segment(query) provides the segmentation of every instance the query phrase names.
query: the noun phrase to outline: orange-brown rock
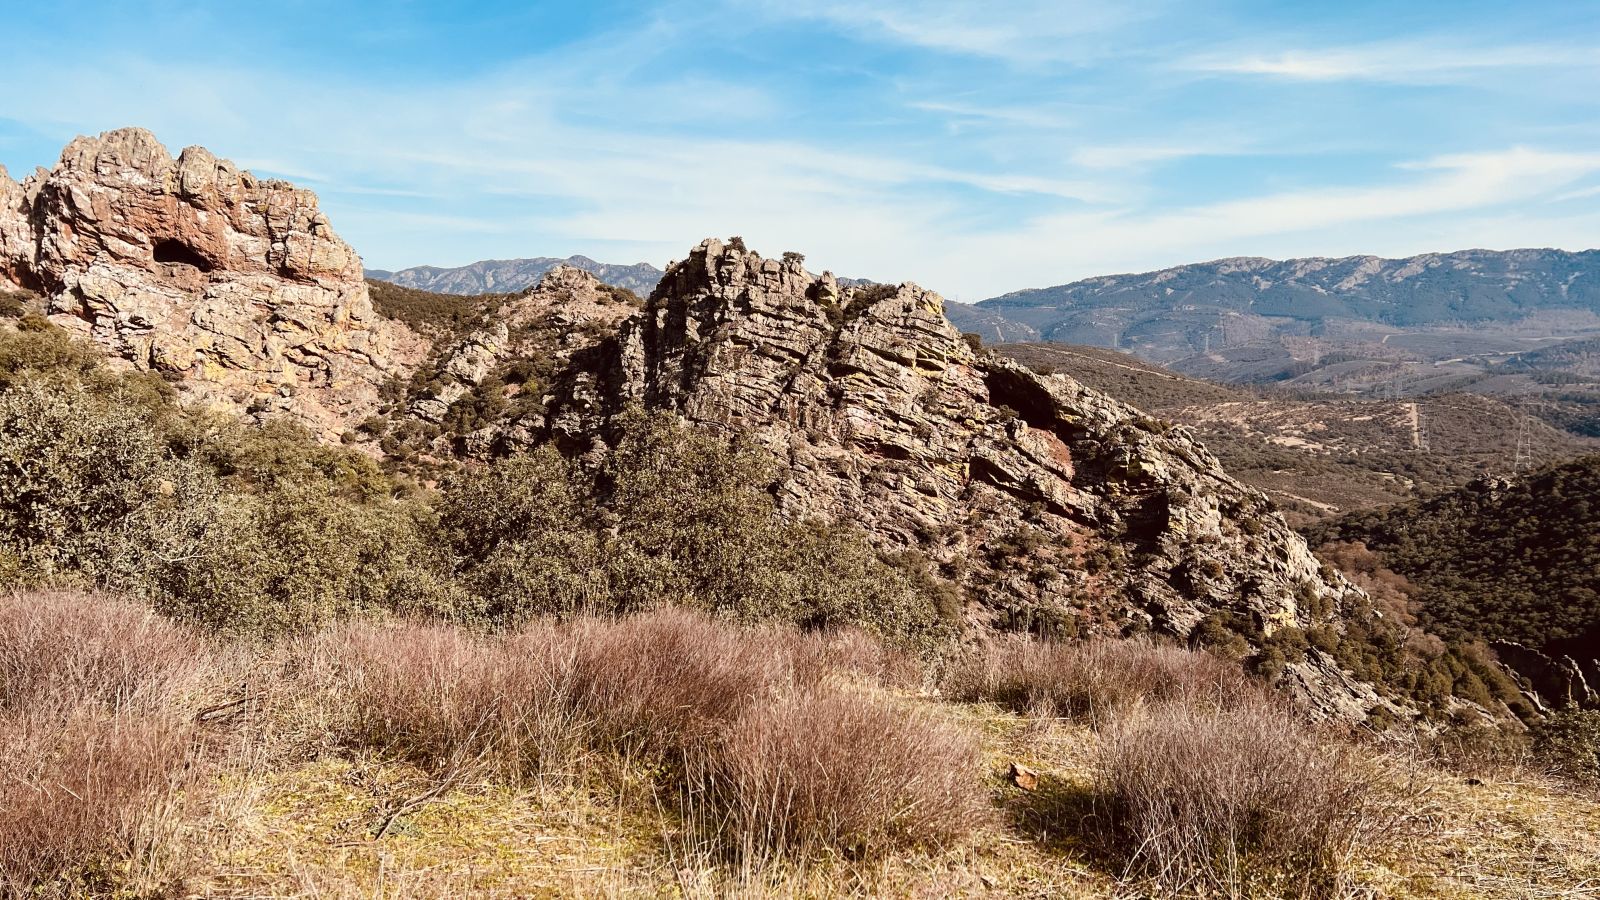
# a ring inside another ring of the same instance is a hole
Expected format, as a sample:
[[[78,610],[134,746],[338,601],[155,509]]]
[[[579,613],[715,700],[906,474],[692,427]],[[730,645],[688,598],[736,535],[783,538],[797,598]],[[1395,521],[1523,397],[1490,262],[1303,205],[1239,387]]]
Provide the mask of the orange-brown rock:
[[[10,178],[5,168],[0,165],[0,288],[22,287],[27,279],[35,246],[29,215],[30,206],[24,187]]]
[[[175,160],[148,130],[128,128],[73,140],[52,170],[38,172],[23,185],[0,179],[0,273],[47,296],[52,321],[91,337],[134,366],[168,374],[186,395],[224,407],[299,418],[325,437],[337,435],[376,410],[380,383],[414,364],[424,352],[422,341],[402,326],[376,314],[368,296],[358,255],[334,233],[314,194],[284,182],[257,178],[199,147],[186,148]]]

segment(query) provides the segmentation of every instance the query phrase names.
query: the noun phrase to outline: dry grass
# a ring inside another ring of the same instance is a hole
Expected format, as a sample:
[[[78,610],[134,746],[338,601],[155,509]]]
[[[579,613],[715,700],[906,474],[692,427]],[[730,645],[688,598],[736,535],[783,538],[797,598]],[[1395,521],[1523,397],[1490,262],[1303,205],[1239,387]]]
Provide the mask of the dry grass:
[[[782,695],[817,689],[827,672],[827,662],[820,644],[794,629],[745,629],[685,610],[665,610],[621,620],[585,620],[571,625],[573,704],[586,721],[595,745],[628,753],[678,754],[726,730],[750,705],[772,701]],[[510,646],[524,646],[527,638],[520,636]]]
[[[26,592],[0,596],[0,710],[27,710],[36,715],[47,711],[62,715],[89,704],[115,711],[165,709],[193,698],[215,674],[209,647],[194,634],[138,605],[106,597],[68,592]]]
[[[318,679],[300,693],[320,691],[346,745],[425,766],[447,782],[469,777],[560,777],[601,758],[649,766],[661,788],[682,800],[690,818],[717,831],[719,848],[748,850],[764,857],[838,852],[856,857],[888,848],[939,844],[970,830],[985,801],[972,738],[882,693],[864,694],[830,678],[842,668],[869,680],[899,669],[889,654],[871,652],[859,636],[809,635],[790,628],[745,629],[685,610],[665,610],[620,620],[594,619],[535,623],[504,637],[482,638],[440,625],[349,625],[324,636],[301,671]]]
[[[1220,660],[1147,645],[1002,645],[949,679],[951,692],[1017,709],[908,696],[923,672],[859,635],[738,628],[698,614],[668,611],[629,619],[540,622],[499,637],[422,624],[353,624],[255,652],[257,668],[240,693],[218,694],[218,661],[248,648],[216,648],[135,608],[102,598],[47,594],[0,602],[0,741],[9,753],[0,781],[0,896],[48,897],[149,894],[372,896],[859,895],[1312,895],[1348,892],[1387,896],[1585,896],[1599,877],[1600,805],[1556,788],[1427,771],[1428,795],[1407,795],[1399,764],[1305,727]],[[1013,761],[1041,773],[1037,790],[1022,790],[1002,778]],[[1407,837],[1396,842],[1397,796],[1411,802]],[[225,713],[196,724],[197,710],[243,697]]]
[[[77,896],[114,885],[147,890],[173,877],[178,865],[168,852],[200,746],[192,708],[216,673],[207,645],[187,632],[134,606],[105,598],[64,593],[34,593],[0,597],[0,746],[5,746],[6,773],[0,779],[0,893],[12,896]]]
[[[395,626],[349,624],[321,637],[311,651],[314,662],[302,669],[303,689],[319,693],[325,712],[344,744],[417,763],[456,778],[469,773],[518,780],[568,766],[582,741],[581,724],[568,702],[571,686],[571,641],[551,628],[545,641],[528,634],[515,648],[449,626],[408,623]]]
[[[169,717],[84,711],[62,723],[30,717],[0,718],[0,745],[7,746],[7,772],[0,784],[0,893],[21,896],[72,896],[113,885],[157,886],[175,873],[169,849],[181,816],[180,805],[194,751],[193,729]]]
[[[1073,643],[1021,638],[993,642],[951,669],[945,680],[945,691],[956,700],[993,702],[1021,715],[1082,718],[1094,724],[1116,721],[1137,704],[1157,701],[1216,706],[1230,705],[1259,692],[1235,664],[1209,654],[1168,645],[1136,640]]]
[[[1390,839],[1404,811],[1395,788],[1376,768],[1372,758],[1347,745],[1320,739],[1280,704],[1258,700],[1222,709],[1163,703],[1108,729],[1103,737],[1097,788],[1116,836],[1128,851],[1132,865],[1172,891],[1215,891],[1227,896],[1342,896],[1356,854]]]
[[[841,852],[853,859],[876,857],[890,851],[947,844],[970,834],[987,819],[988,803],[980,783],[982,767],[975,735],[924,712],[857,693],[831,692],[793,696],[751,707],[706,751],[690,778],[691,818],[738,858],[781,852],[806,859],[820,851]]]

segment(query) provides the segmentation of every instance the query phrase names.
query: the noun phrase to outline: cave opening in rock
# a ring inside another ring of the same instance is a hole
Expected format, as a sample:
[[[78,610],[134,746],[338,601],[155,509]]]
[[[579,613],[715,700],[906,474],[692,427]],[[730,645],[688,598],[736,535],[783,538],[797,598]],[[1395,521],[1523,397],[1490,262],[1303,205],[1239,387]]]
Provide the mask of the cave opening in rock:
[[[191,246],[179,240],[168,239],[157,242],[154,248],[154,260],[159,263],[174,263],[192,266],[202,272],[211,272],[214,268],[212,261]]]

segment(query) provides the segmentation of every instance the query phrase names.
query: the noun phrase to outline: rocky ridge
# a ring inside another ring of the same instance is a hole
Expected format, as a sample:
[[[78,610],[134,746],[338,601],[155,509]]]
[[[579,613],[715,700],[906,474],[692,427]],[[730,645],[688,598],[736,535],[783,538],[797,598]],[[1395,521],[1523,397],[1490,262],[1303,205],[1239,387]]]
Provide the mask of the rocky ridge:
[[[453,410],[478,400],[495,410],[486,422],[469,422],[467,433],[443,435],[435,450],[452,450],[478,458],[533,444],[537,439],[527,420],[539,421],[554,373],[570,365],[574,355],[592,349],[599,341],[615,332],[621,321],[636,311],[633,295],[610,288],[584,269],[562,265],[549,270],[537,284],[484,313],[482,324],[458,340],[444,343],[412,378],[414,386],[402,413],[437,426],[447,424]]]
[[[962,592],[966,624],[974,631],[1021,629],[1080,635],[1158,632],[1182,637],[1219,620],[1261,635],[1333,621],[1363,595],[1316,560],[1263,496],[1231,479],[1188,430],[1164,424],[1062,375],[1041,375],[970,345],[945,316],[943,299],[915,285],[852,284],[806,271],[798,254],[767,260],[737,242],[706,241],[666,273],[642,310],[576,268],[555,268],[523,295],[498,300],[474,329],[429,349],[418,335],[374,312],[355,253],[334,234],[311,194],[281,182],[261,181],[196,147],[173,159],[147,131],[126,129],[72,142],[53,170],[0,184],[0,273],[45,297],[53,321],[98,341],[127,364],[167,375],[189,396],[234,409],[296,416],[331,441],[381,410],[442,450],[481,458],[549,440],[577,454],[603,453],[629,405],[672,411],[694,427],[747,435],[783,462],[773,491],[786,515],[857,522],[885,551],[916,551]],[[1286,676],[1326,716],[1357,720],[1381,700],[1314,650]]]
[[[1573,252],[1545,249],[1473,250],[1390,259],[1368,256],[1294,259],[1230,258],[1143,273],[1102,276],[1056,286],[1018,291],[978,302],[977,309],[1015,329],[1035,329],[1044,340],[1128,349],[1149,360],[1170,361],[1222,347],[1322,332],[1333,323],[1388,330],[1543,320],[1592,328],[1600,308],[1600,250]]]
[[[167,375],[190,397],[230,410],[294,416],[327,438],[334,438],[376,410],[380,384],[414,366],[424,351],[423,342],[402,326],[376,315],[366,292],[359,256],[334,233],[314,194],[280,181],[262,180],[199,147],[186,148],[175,160],[148,130],[128,128],[73,140],[52,170],[38,170],[20,185],[0,171],[0,276],[45,296],[51,321],[99,341],[129,365]]]
[[[564,375],[544,426],[572,452],[604,452],[604,437],[628,404],[672,411],[697,427],[749,435],[784,461],[774,491],[786,513],[858,522],[886,549],[918,549],[965,590],[967,623],[974,628],[1031,629],[1083,635],[1152,631],[1185,637],[1211,617],[1236,616],[1268,634],[1283,626],[1308,627],[1363,599],[1361,593],[1324,568],[1260,493],[1231,480],[1187,429],[1162,424],[1065,376],[1037,374],[1019,363],[975,350],[945,317],[941,297],[914,285],[842,289],[831,275],[808,274],[798,256],[768,260],[735,244],[707,240],[669,270],[641,313]],[[1338,670],[1314,655],[1297,676],[1331,715],[1360,715],[1375,696],[1327,673]]]

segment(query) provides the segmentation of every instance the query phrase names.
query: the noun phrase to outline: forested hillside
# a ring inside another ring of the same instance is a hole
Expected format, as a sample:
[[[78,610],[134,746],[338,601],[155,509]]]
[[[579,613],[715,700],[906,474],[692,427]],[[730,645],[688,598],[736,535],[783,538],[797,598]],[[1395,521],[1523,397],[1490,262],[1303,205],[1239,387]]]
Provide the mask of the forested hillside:
[[[1417,614],[1425,626],[1446,636],[1513,642],[1548,653],[1591,660],[1600,655],[1600,457],[1591,456],[1518,478],[1480,481],[1430,500],[1356,514],[1313,530],[1313,541],[1362,542],[1414,586]]]

